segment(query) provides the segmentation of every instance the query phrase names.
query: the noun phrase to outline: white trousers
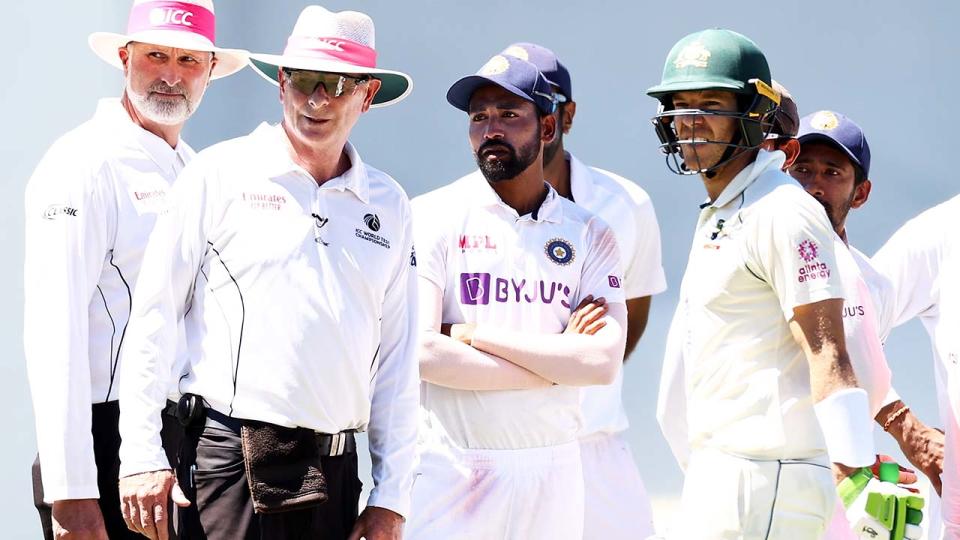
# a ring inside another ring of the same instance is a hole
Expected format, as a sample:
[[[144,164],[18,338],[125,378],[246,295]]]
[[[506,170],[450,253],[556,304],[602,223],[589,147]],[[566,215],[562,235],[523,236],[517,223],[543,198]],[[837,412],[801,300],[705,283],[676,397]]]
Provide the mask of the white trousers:
[[[669,534],[670,540],[817,540],[822,538],[832,515],[836,498],[832,474],[825,456],[813,460],[793,461],[758,461],[741,458],[713,450],[695,450],[691,455],[684,484],[679,518]]]
[[[583,469],[585,496],[584,540],[604,539],[645,539],[654,534],[654,528],[651,504],[629,446],[622,434],[599,433],[580,439],[580,450]]]
[[[583,480],[578,441],[561,445],[540,448],[509,450],[468,450],[438,445],[421,449],[419,471],[414,484],[410,519],[405,527],[405,538],[416,540],[447,539],[470,540],[514,539],[521,540],[582,540],[584,505]]]

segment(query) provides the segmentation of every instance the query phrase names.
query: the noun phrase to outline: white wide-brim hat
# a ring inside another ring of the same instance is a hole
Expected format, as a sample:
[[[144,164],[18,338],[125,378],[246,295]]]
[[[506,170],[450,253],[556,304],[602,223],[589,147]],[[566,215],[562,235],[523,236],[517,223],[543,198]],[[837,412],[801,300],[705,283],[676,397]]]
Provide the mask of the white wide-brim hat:
[[[247,64],[248,54],[245,50],[220,48],[215,46],[215,18],[213,0],[185,0],[179,1],[157,0],[134,0],[129,16],[127,34],[96,32],[89,36],[88,42],[95,54],[112,66],[122,69],[123,66],[117,50],[132,41],[190,50],[214,53],[217,60],[210,79],[218,79],[240,71]]]
[[[401,72],[377,68],[376,61],[374,22],[367,14],[353,11],[332,12],[320,6],[313,5],[305,8],[300,14],[282,55],[250,54],[250,64],[259,74],[274,84],[278,84],[278,69],[287,68],[349,74],[368,74],[380,80],[382,85],[372,101],[371,107],[382,107],[399,102],[412,92],[413,81],[410,76]]]

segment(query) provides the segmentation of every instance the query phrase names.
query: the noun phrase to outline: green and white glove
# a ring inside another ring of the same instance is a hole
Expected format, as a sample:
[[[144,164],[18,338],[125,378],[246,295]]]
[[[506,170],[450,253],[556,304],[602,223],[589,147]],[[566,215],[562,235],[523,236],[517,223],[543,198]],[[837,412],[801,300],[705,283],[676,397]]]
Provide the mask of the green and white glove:
[[[838,486],[838,493],[844,505],[846,516],[857,538],[863,540],[919,540],[922,535],[921,523],[923,516],[924,499],[920,496],[900,487],[896,483],[900,470],[896,463],[881,463],[879,481],[868,468],[862,468],[852,475],[844,479]]]

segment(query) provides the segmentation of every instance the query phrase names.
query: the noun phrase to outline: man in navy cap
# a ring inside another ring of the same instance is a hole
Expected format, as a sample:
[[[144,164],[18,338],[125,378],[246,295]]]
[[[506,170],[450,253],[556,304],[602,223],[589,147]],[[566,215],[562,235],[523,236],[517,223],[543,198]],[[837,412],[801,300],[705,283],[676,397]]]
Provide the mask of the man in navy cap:
[[[895,439],[907,459],[929,478],[936,491],[940,492],[943,461],[944,437],[942,432],[928,426],[918,419],[889,384],[889,371],[880,343],[885,339],[894,323],[895,293],[889,280],[882,276],[866,256],[848,242],[846,220],[850,210],[862,207],[867,202],[872,185],[868,178],[870,166],[870,148],[863,130],[851,119],[835,111],[822,110],[801,118],[798,136],[801,147],[800,154],[788,172],[815,198],[823,205],[835,231],[845,246],[837,247],[838,257],[849,253],[856,276],[869,294],[858,296],[858,287],[844,286],[848,290],[843,313],[845,326],[859,326],[863,338],[874,338],[877,344],[872,350],[857,351],[856,333],[847,331],[848,345],[859,382],[871,394],[877,393],[876,374],[884,371],[886,380],[884,395],[870,395],[876,422]],[[929,520],[926,526],[935,533],[940,526]],[[849,536],[833,534],[841,527],[834,527],[829,538],[845,538]],[[938,517],[933,512],[925,511],[935,521]]]
[[[580,386],[610,384],[617,376],[624,353],[626,314],[616,239],[607,223],[559,195],[544,178],[543,152],[557,134],[556,95],[535,65],[508,55],[496,55],[475,75],[462,78],[447,91],[448,102],[468,114],[470,143],[480,172],[413,200],[422,330],[420,356],[422,422],[420,478],[415,482],[408,534],[412,538],[541,538],[581,540],[583,532],[584,494],[578,437],[581,422]]]
[[[573,99],[571,75],[552,50],[534,43],[516,43],[506,48],[502,53],[526,60],[537,66],[550,83],[559,104],[554,114],[558,122],[557,137],[544,147],[543,165],[546,179],[560,195],[595,213],[612,226],[620,250],[627,311],[627,334],[624,361],[635,348],[645,329],[652,295],[666,290],[666,283],[661,258],[660,231],[653,205],[647,193],[635,183],[611,172],[586,165],[564,148],[564,136],[572,130],[577,104]],[[613,384],[586,387],[581,390],[581,404],[584,424],[579,432],[586,498],[584,538],[645,538],[654,533],[651,505],[624,433],[629,424],[622,402],[623,373],[621,368]]]

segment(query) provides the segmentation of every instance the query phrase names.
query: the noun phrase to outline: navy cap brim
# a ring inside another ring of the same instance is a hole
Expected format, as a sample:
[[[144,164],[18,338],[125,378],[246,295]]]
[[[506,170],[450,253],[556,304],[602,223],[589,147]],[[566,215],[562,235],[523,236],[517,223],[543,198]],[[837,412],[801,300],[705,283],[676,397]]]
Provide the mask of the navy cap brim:
[[[473,94],[480,88],[485,86],[492,85],[497,86],[525,100],[537,105],[529,96],[517,87],[479,75],[471,75],[462,78],[454,83],[447,92],[446,97],[448,102],[455,107],[465,112],[469,112],[469,104]]]
[[[837,139],[826,133],[820,132],[807,133],[797,138],[802,147],[803,143],[818,142],[825,142],[840,150],[855,164],[863,171],[865,175],[868,173],[859,159],[855,156],[853,152],[849,149]]]

